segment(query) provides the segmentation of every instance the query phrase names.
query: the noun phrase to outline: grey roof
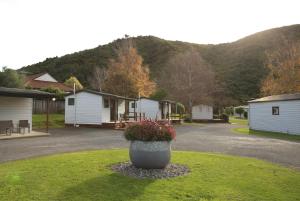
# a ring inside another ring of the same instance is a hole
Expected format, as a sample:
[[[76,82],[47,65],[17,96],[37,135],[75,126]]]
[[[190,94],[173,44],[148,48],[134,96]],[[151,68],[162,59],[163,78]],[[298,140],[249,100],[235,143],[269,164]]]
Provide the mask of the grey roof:
[[[249,101],[248,101],[249,103],[262,102],[280,101],[296,100],[300,100],[300,93],[296,93],[294,94],[286,94],[276,95],[264,97],[257,99]]]
[[[131,100],[137,100],[133,98],[129,98],[121,96],[108,93],[97,91],[85,89],[80,90],[76,91],[76,93],[84,92],[91,93],[97,95],[106,96],[120,99]],[[71,94],[65,95],[68,96],[73,95],[73,93],[69,93]]]
[[[0,96],[20,97],[37,98],[50,98],[55,97],[55,94],[50,93],[37,90],[22,89],[14,88],[0,87]]]

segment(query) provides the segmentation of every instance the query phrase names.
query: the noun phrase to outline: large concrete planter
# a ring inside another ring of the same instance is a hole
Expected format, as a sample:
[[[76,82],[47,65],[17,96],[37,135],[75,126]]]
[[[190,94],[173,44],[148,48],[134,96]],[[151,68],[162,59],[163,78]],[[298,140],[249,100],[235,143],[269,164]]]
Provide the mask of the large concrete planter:
[[[151,141],[147,142],[143,141],[131,141],[129,155],[130,155],[130,159],[133,165],[138,168],[151,169],[161,169],[166,167],[170,161],[171,155],[171,142],[165,141]]]

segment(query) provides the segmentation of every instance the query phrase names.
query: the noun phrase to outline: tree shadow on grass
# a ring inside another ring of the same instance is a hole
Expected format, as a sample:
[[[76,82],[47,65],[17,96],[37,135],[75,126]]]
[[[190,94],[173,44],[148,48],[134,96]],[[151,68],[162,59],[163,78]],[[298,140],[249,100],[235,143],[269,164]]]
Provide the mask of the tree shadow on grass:
[[[115,173],[110,173],[112,174],[100,176],[86,181],[80,184],[67,189],[59,194],[56,200],[89,201],[95,201],[100,200],[107,201],[114,200],[114,201],[118,200],[127,201],[136,199],[143,194],[145,188],[150,184],[154,182],[154,180],[142,179],[136,179],[128,177]]]

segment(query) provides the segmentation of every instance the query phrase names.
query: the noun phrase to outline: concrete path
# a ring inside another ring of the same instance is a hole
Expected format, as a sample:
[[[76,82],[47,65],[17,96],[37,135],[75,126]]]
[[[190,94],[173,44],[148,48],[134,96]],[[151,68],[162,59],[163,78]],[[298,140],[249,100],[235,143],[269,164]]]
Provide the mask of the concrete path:
[[[231,132],[232,128],[236,127],[235,125],[223,124],[205,124],[201,126],[197,125],[188,125],[176,126],[177,138],[172,147],[175,150],[203,151],[222,153],[233,155],[252,157],[300,169],[300,143],[282,140],[251,136],[240,135]],[[85,128],[65,128],[63,129],[52,129],[50,132],[52,136],[21,139],[3,140],[0,141],[0,162],[15,160],[44,155],[58,153],[78,151],[82,150],[101,149],[128,148],[129,144],[122,136],[122,131]]]

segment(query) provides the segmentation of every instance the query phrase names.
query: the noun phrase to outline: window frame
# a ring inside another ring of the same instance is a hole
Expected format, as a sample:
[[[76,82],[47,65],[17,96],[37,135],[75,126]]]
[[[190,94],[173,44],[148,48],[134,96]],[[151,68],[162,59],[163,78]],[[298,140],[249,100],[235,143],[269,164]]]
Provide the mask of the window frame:
[[[280,110],[279,106],[272,106],[272,115],[280,115]]]

